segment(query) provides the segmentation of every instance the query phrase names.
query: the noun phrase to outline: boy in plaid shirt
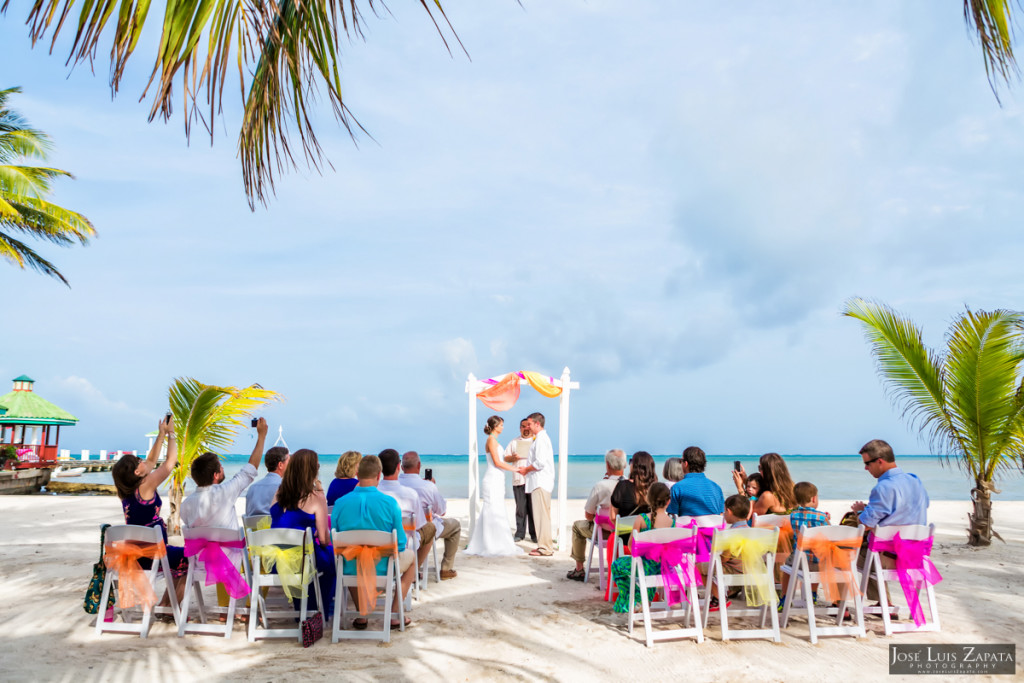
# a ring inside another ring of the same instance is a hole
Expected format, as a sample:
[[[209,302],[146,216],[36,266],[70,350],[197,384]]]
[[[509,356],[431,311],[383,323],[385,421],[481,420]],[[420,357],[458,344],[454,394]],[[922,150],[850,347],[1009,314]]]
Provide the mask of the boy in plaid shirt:
[[[815,485],[809,482],[799,482],[794,487],[794,494],[798,507],[790,513],[790,521],[793,533],[794,545],[802,527],[813,528],[830,524],[830,514],[816,509],[818,503],[818,491]],[[783,572],[781,578],[782,597],[779,604],[779,610],[782,610],[789,583],[790,575]],[[818,567],[818,562],[816,557],[807,552],[811,572],[816,571]],[[816,599],[816,584],[812,585],[813,599]]]

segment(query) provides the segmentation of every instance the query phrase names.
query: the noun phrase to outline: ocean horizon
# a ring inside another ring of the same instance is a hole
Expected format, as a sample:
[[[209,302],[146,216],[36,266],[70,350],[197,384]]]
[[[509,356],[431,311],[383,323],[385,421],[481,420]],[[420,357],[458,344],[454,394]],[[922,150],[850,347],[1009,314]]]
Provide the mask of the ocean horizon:
[[[783,455],[794,481],[808,481],[816,485],[821,499],[867,499],[875,480],[865,471],[860,455],[832,455],[793,454]],[[973,481],[959,467],[955,459],[946,460],[942,455],[899,455],[896,462],[906,471],[916,474],[923,482],[931,500],[969,500]],[[446,498],[468,498],[468,454],[421,454],[422,471],[430,467],[441,492]],[[592,485],[604,475],[604,454],[576,454],[568,456],[568,496],[575,499],[586,498]],[[756,471],[760,454],[716,454],[707,456],[706,475],[721,486],[726,497],[735,491],[731,476],[734,461],[739,459],[748,473]],[[1001,492],[993,495],[993,500],[1024,500],[1024,475],[1018,472],[1005,472],[997,476],[996,486]],[[320,454],[320,478],[326,488],[332,479],[340,454]],[[248,461],[249,454],[229,454],[222,456],[226,476],[231,477]],[[75,480],[85,483],[113,483],[109,472],[84,474]],[[664,462],[675,454],[653,455],[660,481]],[[486,455],[479,455],[479,477],[486,471]],[[556,453],[556,482],[553,495],[558,496],[558,461]],[[506,494],[511,497],[511,474],[507,477]],[[267,472],[261,462],[258,479]],[[189,479],[186,492],[194,487]]]

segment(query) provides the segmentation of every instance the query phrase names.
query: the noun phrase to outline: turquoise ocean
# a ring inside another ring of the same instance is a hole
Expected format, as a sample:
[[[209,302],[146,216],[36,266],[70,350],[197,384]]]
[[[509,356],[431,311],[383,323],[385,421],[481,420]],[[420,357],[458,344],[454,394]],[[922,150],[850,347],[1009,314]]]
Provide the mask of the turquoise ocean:
[[[817,485],[821,499],[866,499],[875,481],[865,470],[860,455],[784,455],[794,481],[809,481]],[[923,482],[932,500],[969,500],[973,481],[954,463],[933,455],[898,456],[897,462],[904,470],[916,474]],[[468,498],[468,456],[420,454],[424,468],[430,468],[442,494],[449,498]],[[568,494],[570,498],[586,498],[592,486],[604,473],[604,455],[568,455]],[[740,460],[748,473],[756,471],[759,455],[709,455],[706,474],[720,485],[727,496],[734,491],[731,476],[734,460]],[[994,496],[995,500],[1024,500],[1024,477],[1019,473],[1009,473],[997,478],[997,486],[1002,492]],[[332,481],[339,454],[320,454],[321,478],[326,487]],[[223,457],[226,476],[230,477],[248,461],[248,455],[230,454]],[[70,481],[113,483],[108,472],[83,475]],[[655,455],[659,479],[664,462],[672,455]],[[485,456],[479,456],[479,474],[482,478],[486,467]],[[511,497],[511,474],[507,478],[507,493]],[[261,462],[259,478],[266,474]],[[557,474],[555,493],[557,497]]]

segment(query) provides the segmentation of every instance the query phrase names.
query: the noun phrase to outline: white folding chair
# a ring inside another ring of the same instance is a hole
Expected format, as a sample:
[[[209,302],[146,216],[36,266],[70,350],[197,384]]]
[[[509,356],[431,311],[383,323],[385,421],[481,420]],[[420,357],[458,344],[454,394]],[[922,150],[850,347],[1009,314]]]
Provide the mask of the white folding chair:
[[[705,589],[704,614],[704,626],[708,625],[711,614],[711,585],[716,585],[719,608],[717,613],[720,621],[722,640],[762,638],[771,638],[775,642],[781,642],[778,613],[778,599],[774,579],[775,550],[778,542],[778,527],[762,528],[741,527],[733,529],[716,528],[712,542],[711,560]],[[743,537],[770,549],[762,557],[755,573],[725,574],[722,556],[723,550],[735,537]],[[731,608],[727,597],[728,587],[759,586],[768,599],[763,605]],[[729,616],[738,617],[760,617],[760,628],[754,629],[729,628]],[[771,628],[764,628],[770,618]]]
[[[335,607],[332,632],[332,643],[342,639],[369,639],[390,642],[392,606],[397,602],[400,630],[405,631],[405,614],[404,603],[402,599],[396,531],[387,532],[375,530],[352,530],[332,533],[336,554],[336,568]],[[344,560],[338,550],[353,546],[393,546],[394,550],[387,555],[387,568],[385,574],[378,574],[376,578],[377,591],[384,590],[384,604],[381,610],[374,610],[366,616],[381,615],[383,624],[380,630],[358,630],[341,628],[341,623],[346,617],[349,598],[349,588],[358,587],[358,578],[356,574],[346,575],[344,571]]]
[[[615,521],[614,542],[611,559],[609,563],[609,569],[616,559],[625,555],[625,546],[621,537],[622,534],[631,534],[633,529],[634,522],[640,515],[618,516]],[[609,601],[614,601],[618,593],[618,587],[613,581],[609,581],[609,590],[608,597]]]
[[[818,636],[846,635],[864,638],[863,604],[860,591],[860,579],[857,569],[857,558],[864,531],[863,524],[856,528],[841,526],[802,527],[795,543],[790,563],[782,566],[781,571],[791,575],[782,616],[782,628],[788,627],[789,619],[798,591],[805,604],[811,643],[817,643]],[[849,543],[851,550],[842,551],[848,555],[850,569],[847,574],[838,574],[836,584],[841,587],[841,596],[832,596],[833,601],[838,597],[838,606],[816,607],[811,585],[820,581],[821,571],[811,571],[806,549],[816,539],[823,539],[829,542],[844,541]],[[817,616],[827,617],[832,615],[836,616],[836,626],[818,627]],[[848,604],[852,599],[855,611],[852,625],[844,626]]]
[[[262,515],[242,516],[242,523],[243,529],[250,530],[254,530],[269,529],[271,524],[271,517],[268,513],[267,515]]]
[[[206,579],[207,569],[205,563],[199,560],[199,554],[189,558],[189,567],[180,612],[180,618],[178,624],[178,636],[182,637],[187,633],[211,634],[220,635],[226,638],[231,636],[236,615],[247,616],[249,611],[245,606],[237,607],[237,599],[228,595],[228,606],[206,605],[202,591]],[[242,547],[236,550],[229,548],[221,549],[238,569],[241,561],[241,575],[246,578],[247,583],[251,581],[251,571],[244,545],[245,541],[244,530],[208,527],[184,528],[183,533],[186,544],[193,539],[203,539],[215,543],[242,542]],[[191,599],[194,594],[200,623],[189,623],[189,615]],[[224,624],[215,624],[207,623],[207,613],[225,616]]]
[[[133,620],[138,616],[138,608],[121,608],[120,595],[115,584],[120,579],[118,571],[112,569],[108,560],[107,567],[95,628],[98,636],[104,632],[138,633],[142,639],[148,636],[153,614],[172,614],[177,626],[180,617],[173,577],[166,555],[154,560],[149,570],[142,570],[159,602],[162,591],[157,590],[157,580],[164,579],[169,606],[156,605],[142,607],[140,623]],[[108,528],[105,538],[105,545],[108,549],[114,544],[120,544],[150,546],[164,542],[160,527],[149,527],[134,525],[116,525]],[[115,621],[106,621],[106,607],[111,591],[115,589],[114,620],[119,614],[123,620],[119,623]]]
[[[595,546],[597,550],[599,575],[599,583],[601,590],[605,590],[610,579],[610,567],[605,567],[605,543],[615,534],[612,525],[599,523],[595,519],[588,545],[587,557],[585,569],[584,582],[588,582],[593,565]],[[610,506],[603,506],[598,508],[597,517],[610,517],[611,510]]]
[[[890,604],[887,594],[886,582],[896,582],[903,591],[896,568],[884,568],[878,551],[868,551],[862,571],[861,589],[862,595],[867,595],[869,581],[874,578],[878,587],[880,605],[863,607],[865,614],[880,614],[882,618],[886,637],[894,632],[941,631],[936,600],[933,585],[924,580],[920,569],[914,568],[909,570],[913,579],[923,584],[928,604],[928,613],[923,624],[919,628],[913,621],[893,624],[891,616],[892,611],[898,611],[896,607]],[[927,541],[934,538],[934,524],[926,526],[922,525],[903,525],[876,527],[873,533],[875,539],[882,541],[891,541],[898,532],[901,539],[909,541]]]
[[[637,585],[640,590],[646,645],[652,647],[654,641],[695,637],[698,643],[703,643],[703,630],[700,615],[698,596],[695,584],[685,585],[681,567],[677,565],[673,568],[680,583],[685,586],[687,597],[676,610],[669,603],[666,577],[661,574],[649,575],[645,572],[642,558],[634,554],[631,561],[631,568],[628,622],[628,633],[632,637],[635,617],[635,597]],[[696,528],[664,528],[632,533],[631,547],[635,548],[637,543],[651,543],[664,544],[696,537]],[[675,629],[653,632],[652,619],[675,619],[681,617],[684,624],[690,623],[690,628]],[[648,592],[649,588],[660,588],[662,599],[654,604],[649,603]],[[695,556],[689,555],[689,563],[695,564]]]
[[[418,551],[420,547],[420,536],[418,531],[415,527],[415,517],[413,513],[407,513],[403,511],[403,528],[406,534],[408,547],[411,548],[416,556],[416,562],[418,562]],[[419,600],[420,583],[421,577],[418,570],[415,575],[412,589],[406,597],[405,604],[405,609],[412,611],[412,599]]]
[[[780,541],[784,535],[790,540],[779,545],[792,546],[792,528],[790,516],[785,514],[773,514],[757,515],[756,513],[751,516],[750,526],[763,528],[774,527],[779,529]],[[777,566],[787,563],[791,556],[791,549],[787,551],[777,548],[775,560]],[[781,589],[780,583],[776,582],[776,586]]]
[[[248,636],[250,642],[265,638],[295,638],[302,643],[301,622],[308,618],[308,593],[310,584],[312,584],[316,600],[316,609],[323,615],[323,602],[316,569],[313,541],[313,532],[308,528],[304,530],[279,528],[262,530],[245,530],[252,571]],[[296,611],[290,601],[279,607],[273,604],[269,596],[264,596],[263,588],[283,586],[279,573],[266,571],[260,557],[252,549],[263,546],[271,546],[283,551],[298,547],[305,557],[301,565],[301,579],[299,587],[301,591],[300,609]],[[281,619],[293,622],[297,617],[299,622],[288,628],[271,628],[271,619]]]
[[[419,568],[422,589],[427,590],[429,582],[430,568],[431,561],[433,564],[435,575],[435,579],[437,583],[441,583],[441,563],[439,559],[439,535],[442,531],[438,530],[435,534],[431,550]],[[427,524],[434,524],[434,520],[430,520]]]

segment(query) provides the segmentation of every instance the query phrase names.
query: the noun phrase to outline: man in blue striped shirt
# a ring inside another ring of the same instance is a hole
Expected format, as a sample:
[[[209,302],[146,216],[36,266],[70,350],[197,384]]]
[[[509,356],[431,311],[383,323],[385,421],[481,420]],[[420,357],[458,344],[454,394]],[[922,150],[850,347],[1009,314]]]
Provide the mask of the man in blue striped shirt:
[[[666,511],[670,514],[692,516],[716,514],[724,514],[724,499],[721,487],[716,483],[708,479],[704,473],[706,465],[706,456],[703,450],[694,445],[685,449],[682,454],[684,478],[672,486],[670,503]]]

